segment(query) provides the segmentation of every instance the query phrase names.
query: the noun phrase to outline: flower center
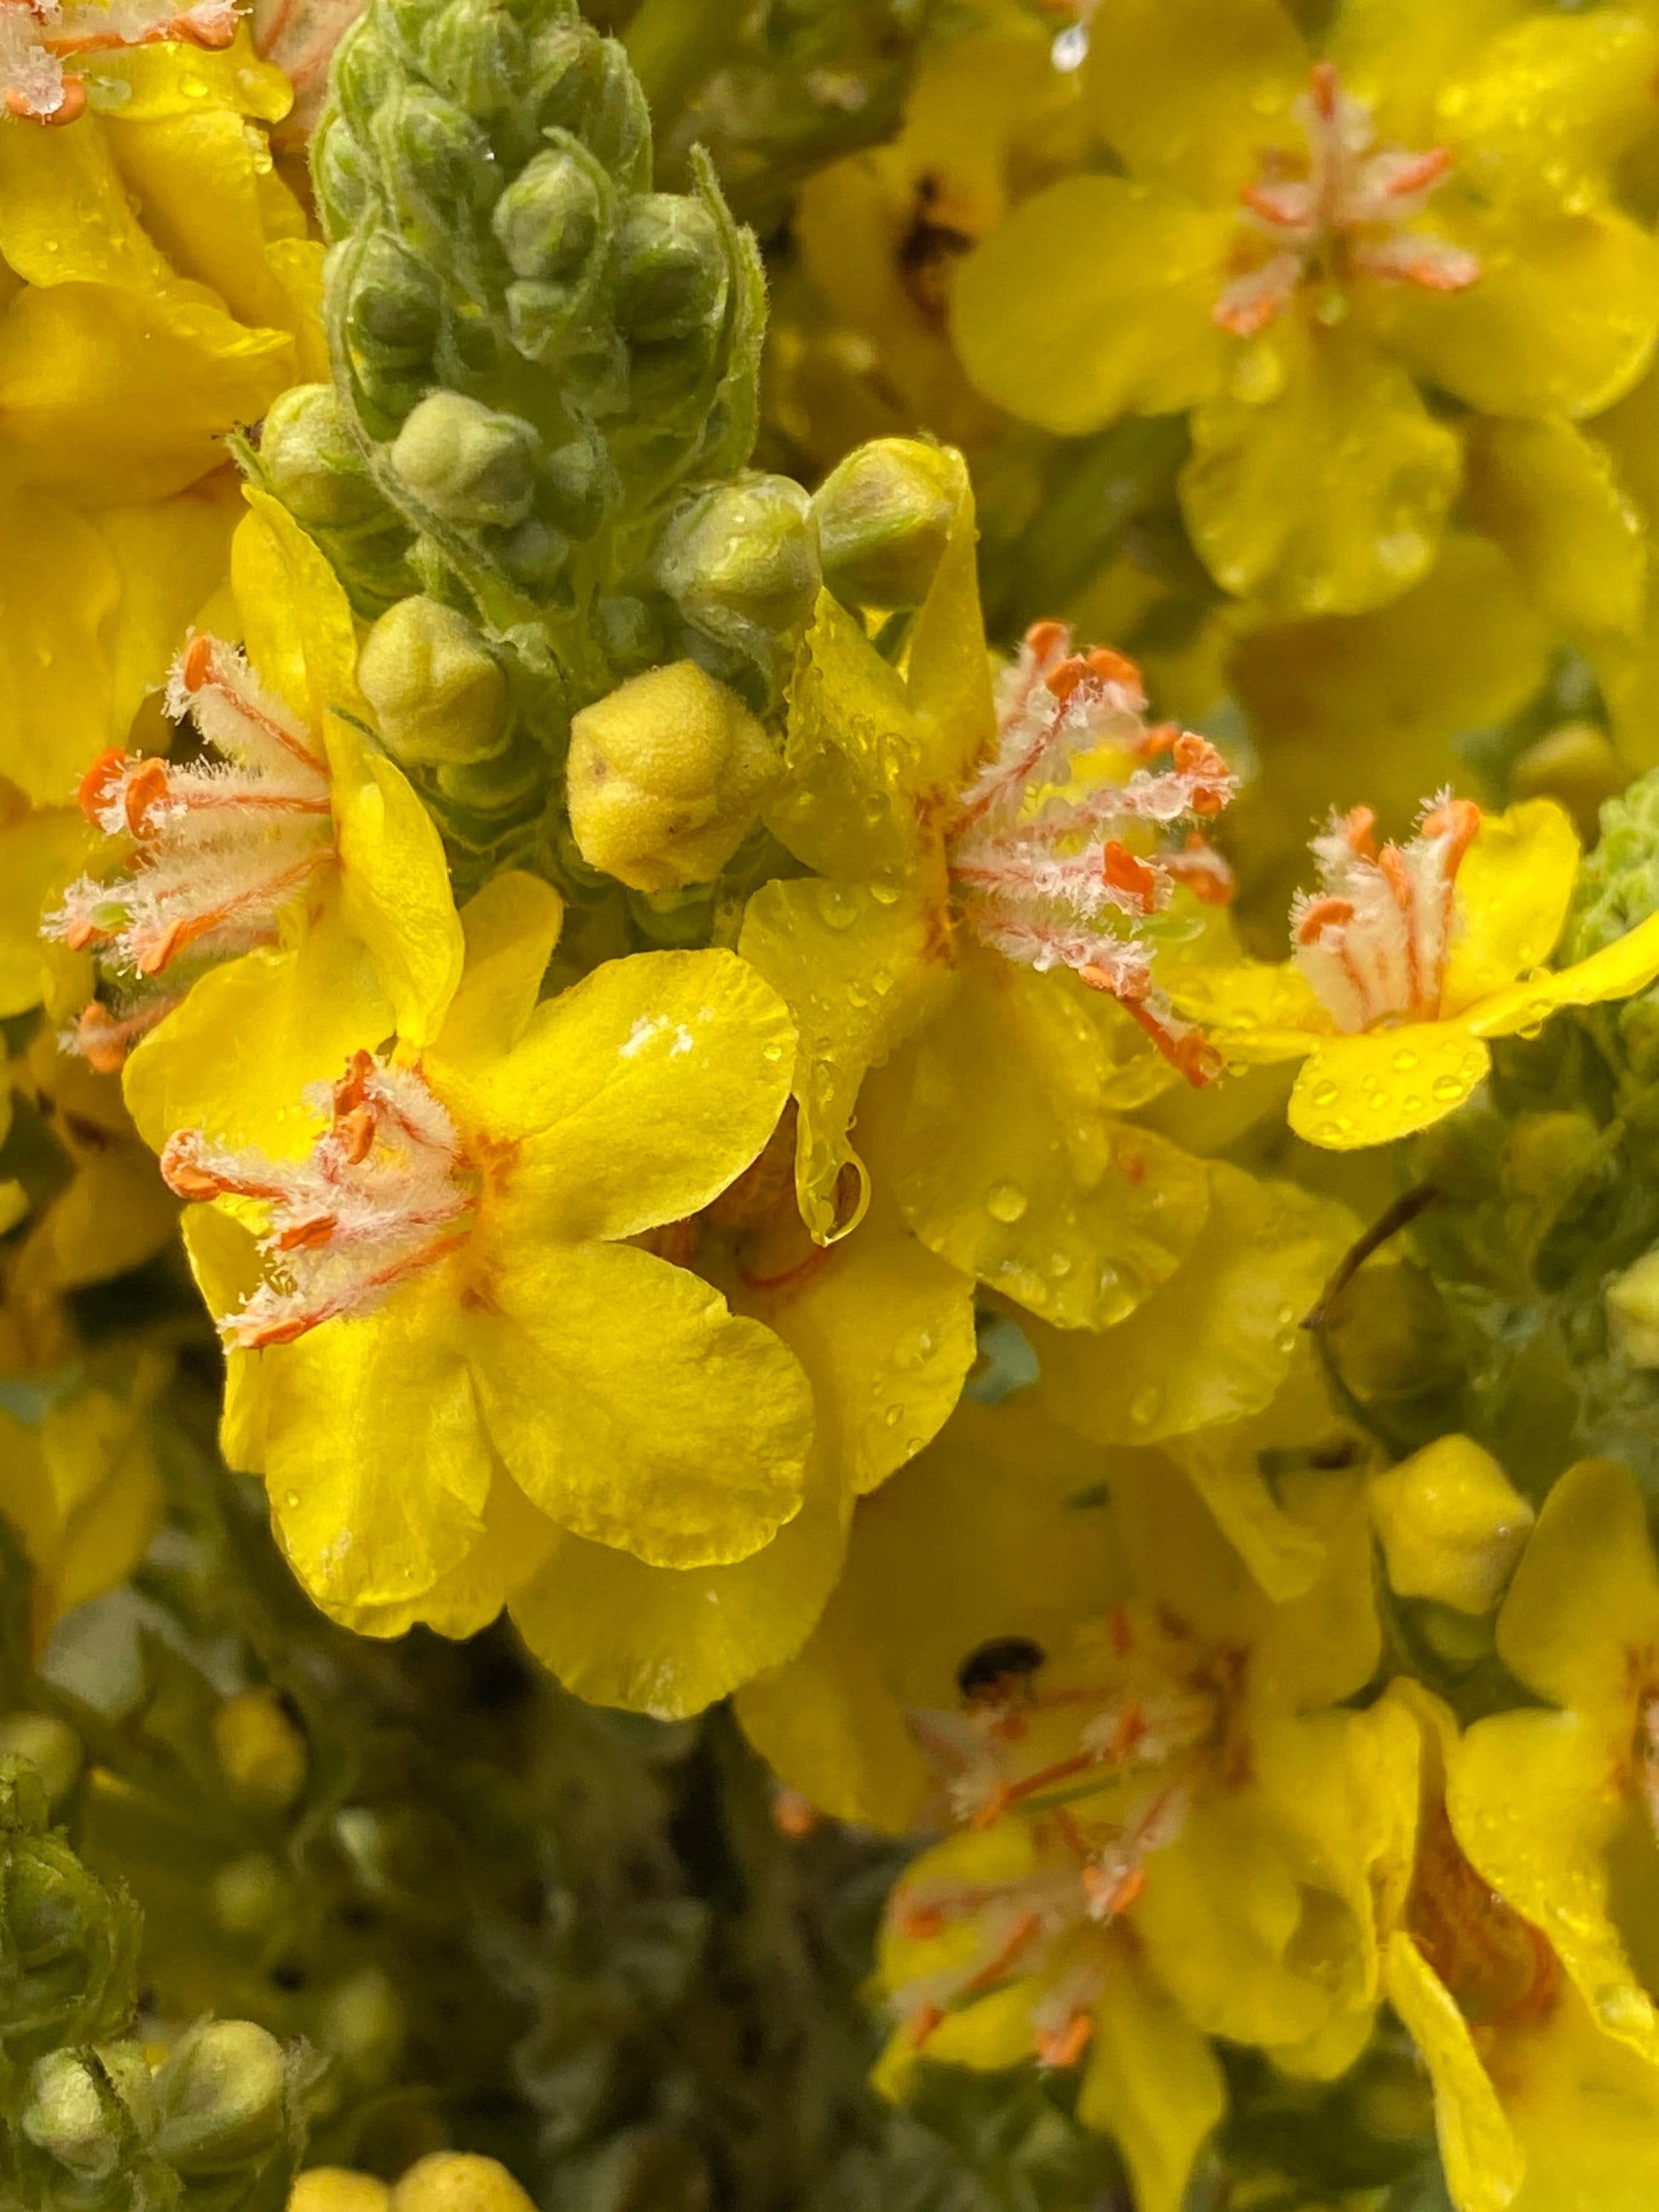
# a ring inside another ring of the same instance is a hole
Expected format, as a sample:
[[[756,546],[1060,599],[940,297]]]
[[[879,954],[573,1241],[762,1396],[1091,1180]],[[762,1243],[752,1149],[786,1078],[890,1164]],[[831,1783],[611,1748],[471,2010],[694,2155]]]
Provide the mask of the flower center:
[[[187,950],[205,963],[276,942],[279,914],[334,854],[329,775],[296,720],[260,685],[239,651],[200,635],[192,639],[172,673],[167,702],[176,719],[190,715],[212,756],[185,764],[110,750],[94,763],[80,786],[80,803],[89,821],[126,849],[121,874],[84,875],[67,889],[61,906],[44,924],[44,933],[98,955],[124,1003],[117,1009],[89,1008],[70,1042],[118,1066],[125,1043],[151,1024],[177,998],[143,988]]]
[[[1299,895],[1291,908],[1291,929],[1294,961],[1340,1031],[1352,1034],[1393,1018],[1433,1020],[1440,1013],[1447,958],[1453,941],[1456,873],[1480,823],[1480,808],[1446,793],[1425,808],[1417,836],[1404,845],[1374,843],[1374,814],[1366,807],[1332,819],[1327,832],[1312,841],[1322,883],[1318,893]]]
[[[303,1160],[272,1160],[256,1147],[238,1151],[213,1144],[198,1129],[174,1133],[161,1156],[161,1174],[176,1194],[194,1200],[229,1196],[256,1203],[265,1213],[258,1247],[267,1263],[267,1277],[236,1313],[217,1317],[226,1343],[246,1350],[290,1342],[327,1320],[370,1312],[398,1285],[462,1245],[470,1233],[476,1194],[466,1157],[450,1117],[418,1073],[359,1050],[341,1082],[307,1091],[307,1103],[329,1114],[329,1124]]]
[[[58,4],[58,0],[0,0],[0,94],[10,115],[50,125],[73,122],[88,106],[83,79],[64,69],[65,62],[88,53],[178,40],[214,51],[229,46],[234,38],[240,16],[233,0],[200,0],[180,13],[166,0],[109,0],[109,4]]]
[[[1013,961],[1043,971],[1062,965],[1119,1000],[1170,1060],[1194,1083],[1208,1081],[1218,1066],[1214,1052],[1153,986],[1156,940],[1184,933],[1170,911],[1177,885],[1212,904],[1231,896],[1231,873],[1195,827],[1221,812],[1237,787],[1223,757],[1206,738],[1170,724],[1148,726],[1139,672],[1123,657],[1103,648],[1077,655],[1064,624],[1036,623],[999,684],[997,748],[963,794],[947,836],[948,867],[968,926],[981,942]]]
[[[1212,310],[1215,323],[1238,336],[1250,336],[1274,320],[1302,284],[1321,278],[1338,286],[1352,276],[1365,275],[1441,291],[1465,289],[1482,273],[1477,257],[1444,240],[1408,228],[1449,170],[1454,156],[1443,147],[1420,152],[1378,144],[1370,106],[1342,93],[1334,66],[1322,62],[1291,111],[1306,139],[1305,155],[1270,149],[1261,155],[1257,176],[1240,194],[1243,210],[1237,270]]]

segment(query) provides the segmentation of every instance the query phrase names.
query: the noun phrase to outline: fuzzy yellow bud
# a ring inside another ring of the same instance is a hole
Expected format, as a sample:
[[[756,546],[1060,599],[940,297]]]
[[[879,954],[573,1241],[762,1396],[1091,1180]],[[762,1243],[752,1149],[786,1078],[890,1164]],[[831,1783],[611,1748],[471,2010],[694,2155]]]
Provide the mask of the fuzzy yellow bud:
[[[763,728],[733,693],[691,660],[683,660],[636,677],[574,717],[567,768],[571,828],[584,860],[635,889],[657,893],[710,880],[717,875],[745,836],[778,773],[778,757]]]
[[[423,2158],[404,2173],[392,2191],[388,2212],[536,2212],[531,2198],[502,2166],[487,2156],[440,2151]]]
[[[811,499],[824,583],[848,604],[888,611],[918,606],[925,598],[945,547],[957,510],[957,491],[951,460],[942,450],[910,438],[884,438],[860,447],[841,461]]]
[[[190,2174],[229,2169],[276,2142],[283,2124],[287,2068],[283,2047],[265,2030],[250,2021],[210,2021],[190,2031],[173,2049],[155,2077],[155,2091],[162,2121],[155,2138],[156,2151]]]
[[[339,2167],[314,2167],[299,2176],[289,2197],[287,2212],[388,2212],[392,2195],[386,2185],[374,2177]]]
[[[74,1729],[51,1715],[17,1710],[0,1716],[0,1754],[26,1759],[39,1773],[50,1811],[55,1812],[68,1796],[79,1775],[83,1759],[82,1745]]]
[[[399,762],[438,765],[476,761],[500,745],[506,716],[506,685],[500,668],[463,614],[435,599],[418,595],[401,600],[376,622],[364,643],[358,667],[358,683],[374,712],[386,747]]]
[[[306,1742],[274,1692],[256,1687],[231,1697],[216,1713],[213,1724],[215,1746],[228,1781],[237,1795],[270,1811],[284,1811],[295,1802],[305,1786],[307,1762]]]
[[[1430,1599],[1468,1614],[1483,1614],[1497,1603],[1534,1522],[1533,1508],[1510,1484],[1497,1460],[1466,1435],[1444,1436],[1399,1464],[1370,1477],[1367,1493],[1392,1587],[1401,1595]]]

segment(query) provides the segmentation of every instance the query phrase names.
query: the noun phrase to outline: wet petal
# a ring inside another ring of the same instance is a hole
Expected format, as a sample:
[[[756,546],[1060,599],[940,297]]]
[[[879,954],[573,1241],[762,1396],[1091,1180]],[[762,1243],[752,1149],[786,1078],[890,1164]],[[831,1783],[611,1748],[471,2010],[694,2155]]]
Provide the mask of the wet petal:
[[[493,877],[459,912],[465,945],[464,970],[437,1043],[437,1055],[459,1066],[505,1055],[521,1036],[538,1003],[540,988],[562,926],[565,908],[558,893],[541,878],[510,869]]]
[[[1471,424],[1468,450],[1469,479],[1465,512],[1469,523],[1500,544],[1541,608],[1571,632],[1594,636],[1609,631],[1629,634],[1640,620],[1645,583],[1645,540],[1641,514],[1618,483],[1607,453],[1570,423],[1486,421]]]
[[[1414,147],[1435,143],[1441,131],[1437,105],[1443,88],[1478,58],[1486,41],[1525,16],[1529,0],[1465,0],[1454,10],[1434,0],[1344,0],[1331,26],[1325,50],[1340,71],[1345,89],[1376,106],[1381,135]]]
[[[349,603],[327,558],[278,502],[255,486],[243,491],[251,511],[237,530],[232,550],[231,577],[249,657],[258,673],[304,722],[319,754],[325,719],[331,709],[368,718],[356,682],[356,635]]]
[[[1430,2073],[1433,2091],[1437,2138],[1453,2201],[1466,2212],[1506,2212],[1521,2185],[1524,2162],[1492,2079],[1484,2067],[1469,2029],[1450,1994],[1437,1978],[1408,1934],[1398,1930],[1389,1939],[1387,1993]]]
[[[1127,1945],[1112,1947],[1107,1981],[1094,2013],[1094,2029],[1078,2100],[1078,2116],[1086,2124],[1112,2135],[1121,2150],[1133,2182],[1137,2212],[1179,2212],[1197,2156],[1226,2109],[1225,2076],[1208,2042]]]
[[[1583,961],[1558,971],[1542,971],[1468,1008],[1462,1020],[1479,1036],[1504,1036],[1535,1030],[1557,1008],[1629,998],[1645,989],[1659,974],[1659,915],[1654,915]]]
[[[1430,415],[1408,377],[1356,332],[1312,330],[1295,343],[1287,338],[1282,382],[1260,399],[1228,395],[1206,401],[1193,415],[1193,454],[1181,474],[1181,502],[1197,550],[1216,579],[1231,593],[1257,596],[1277,611],[1295,615],[1356,614],[1395,597],[1426,573],[1435,556],[1460,476],[1459,441]]]
[[[461,1325],[491,1440],[526,1495],[563,1528],[666,1568],[728,1564],[757,1552],[799,1509],[813,1419],[810,1389],[798,1364],[769,1330],[730,1313],[720,1297],[696,1277],[634,1247],[587,1243],[560,1246],[527,1238],[512,1246],[497,1238],[485,1284]]]
[[[1289,1106],[1290,1126],[1297,1134],[1327,1150],[1349,1150],[1383,1143],[1431,1126],[1460,1105],[1483,1080],[1490,1067],[1490,1054],[1469,1020],[1447,1020],[1322,1039],[1298,1073]]]
[[[99,752],[125,735],[115,726],[110,665],[102,640],[121,600],[121,574],[106,544],[91,524],[44,493],[0,489],[0,595],[6,614],[0,633],[0,771],[38,805],[54,806],[72,801],[80,777]]]
[[[1607,1720],[1614,1729],[1632,1693],[1627,1656],[1659,1641],[1659,1586],[1642,1501],[1631,1475],[1609,1461],[1587,1461],[1571,1469],[1553,1488],[1514,1576],[1498,1625],[1498,1646],[1506,1665],[1540,1696]]]
[[[429,1055],[434,1082],[465,1120],[482,1123],[494,1143],[520,1146],[512,1180],[513,1206],[526,1233],[559,1238],[622,1237],[693,1214],[722,1191],[761,1152],[787,1098],[794,1041],[784,1003],[749,964],[727,951],[643,952],[605,963],[538,1009],[505,1059],[472,1069],[450,1062],[441,1044]]]
[[[1054,183],[1016,209],[962,264],[952,298],[952,330],[962,362],[979,390],[1022,419],[1067,436],[1095,430],[1125,414],[1173,412],[1208,398],[1218,389],[1234,342],[1212,321],[1212,310],[1224,284],[1232,211],[1200,207],[1161,186],[1090,174]]]
[[[39,934],[42,914],[84,866],[94,839],[77,808],[46,807],[21,812],[15,819],[0,821],[0,1018],[9,1018],[39,1004],[44,993],[43,949]]]
[[[1580,15],[1532,15],[1504,27],[1460,69],[1449,70],[1438,90],[1437,133],[1458,150],[1458,172],[1483,193],[1535,201],[1551,209],[1583,198],[1585,185],[1604,180],[1619,156],[1651,125],[1653,79],[1659,66],[1659,27],[1632,9],[1610,8]]]
[[[1553,951],[1565,919],[1577,871],[1580,841],[1565,811],[1548,799],[1516,805],[1499,816],[1486,815],[1460,866],[1456,880],[1456,923],[1442,992],[1443,1010],[1455,1015],[1542,965]]]

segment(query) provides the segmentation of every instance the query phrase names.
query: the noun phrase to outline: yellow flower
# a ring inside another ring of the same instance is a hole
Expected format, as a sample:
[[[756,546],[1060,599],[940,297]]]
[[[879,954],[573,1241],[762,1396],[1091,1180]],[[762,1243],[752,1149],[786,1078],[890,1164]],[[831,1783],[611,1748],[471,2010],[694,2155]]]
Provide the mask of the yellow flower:
[[[165,42],[93,51],[66,105],[54,88],[58,67],[31,42],[48,18],[21,9],[8,15],[8,37],[23,28],[25,49],[0,54],[15,112],[0,118],[0,588],[8,609],[0,711],[0,770],[38,802],[62,803],[97,752],[125,741],[136,708],[162,678],[179,635],[220,583],[236,501],[222,441],[235,426],[257,420],[287,384],[326,372],[315,303],[321,258],[298,202],[274,173],[260,126],[287,112],[287,80],[255,58],[244,31],[216,52],[182,41],[191,19],[162,20],[159,7],[140,33]],[[67,37],[97,28],[102,9],[76,5],[54,20]],[[222,7],[191,10],[210,18],[228,40],[235,21]],[[17,102],[49,106],[62,127],[43,128]]]
[[[79,1048],[100,1067],[125,1066],[125,1092],[137,1124],[157,1151],[178,1127],[205,1121],[232,1143],[282,1143],[298,1066],[310,1081],[331,1078],[353,1053],[396,1032],[416,1047],[435,1033],[459,978],[463,945],[438,831],[403,773],[374,746],[354,676],[356,641],[349,606],[325,558],[279,507],[255,490],[232,547],[231,574],[247,654],[198,634],[179,657],[168,700],[177,714],[189,713],[217,755],[185,763],[111,752],[92,765],[82,787],[84,811],[106,837],[100,868],[72,884],[46,923],[49,933],[97,954],[104,993],[81,1014]]]
[[[524,1527],[538,1522],[663,1567],[728,1565],[757,1551],[800,1510],[813,1413],[805,1376],[779,1340],[697,1279],[628,1241],[705,1206],[761,1150],[787,1094],[793,1045],[785,1008],[731,952],[660,952],[611,962],[539,1007],[536,999],[561,918],[557,896],[534,878],[499,875],[465,911],[470,963],[441,1030],[424,1049],[355,1057],[277,1158],[212,1124],[172,1135],[162,1171],[181,1195],[225,1201],[187,1218],[191,1255],[230,1350],[223,1445],[231,1463],[264,1474],[279,1539],[317,1601],[349,1620],[426,1600],[476,1608],[478,1578],[500,1585],[501,1547],[524,1570],[538,1563]],[[312,1053],[296,1038],[279,1095],[298,1109]],[[226,1121],[242,1122],[234,1066],[221,1075]]]
[[[1280,0],[1127,0],[1093,15],[1081,88],[1085,112],[1122,163],[1124,173],[1073,175],[1026,200],[968,258],[957,279],[953,330],[966,368],[981,390],[1017,414],[1064,434],[1090,431],[1124,414],[1191,410],[1192,453],[1180,485],[1194,543],[1223,586],[1299,613],[1352,611],[1385,601],[1425,573],[1460,480],[1459,436],[1424,404],[1419,382],[1492,416],[1583,417],[1611,404],[1642,374],[1659,327],[1654,241],[1611,198],[1611,167],[1645,123],[1645,91],[1659,47],[1654,27],[1619,8],[1576,18],[1344,0],[1316,58]]]
[[[1443,2167],[1456,2212],[1557,2212],[1566,2204],[1594,2205],[1598,2212],[1640,2212],[1659,2184],[1659,2068],[1604,2031],[1544,1931],[1493,1886],[1459,1777],[1481,1730],[1531,1716],[1507,1715],[1478,1725],[1462,1742],[1451,1712],[1419,1684],[1398,1680],[1382,1703],[1413,1717],[1421,1737],[1420,1789],[1401,1826],[1416,1831],[1407,1881],[1389,1882],[1387,1986],[1389,2001],[1417,2044],[1431,2079]]]
[[[1166,976],[1171,998],[1235,1066],[1303,1060],[1288,1108],[1291,1128],[1314,1144],[1340,1151],[1379,1144],[1431,1126],[1467,1099],[1490,1069],[1489,1038],[1535,1031],[1556,1008],[1633,996],[1659,975],[1659,919],[1643,924],[1589,957],[1560,971],[1543,969],[1566,915],[1579,858],[1577,832],[1555,803],[1538,799],[1485,819],[1471,801],[1445,800],[1430,805],[1411,842],[1376,848],[1368,808],[1336,818],[1315,843],[1323,887],[1292,909],[1293,961],[1187,969]]]
[[[1110,1326],[1173,1270],[1200,1228],[1208,1199],[1206,1170],[1172,1145],[1120,1119],[1185,1073],[1202,1079],[1205,1048],[1160,998],[1152,964],[1158,942],[1199,929],[1206,900],[1226,896],[1227,872],[1188,824],[1218,812],[1233,789],[1224,763],[1206,740],[1170,726],[1148,731],[1137,672],[1114,653],[1074,654],[1061,624],[1037,625],[994,702],[974,577],[971,505],[959,456],[913,447],[948,494],[952,519],[898,672],[875,649],[860,620],[826,592],[821,599],[793,694],[787,793],[767,817],[778,836],[817,874],[767,884],[749,901],[739,948],[790,1003],[799,1036],[798,1178],[802,1212],[815,1237],[830,1240],[858,1218],[868,1178],[848,1138],[855,1115],[915,1232],[950,1264],[1065,1328]],[[866,1089],[866,1074],[891,1057],[893,1067]]]
[[[32,1570],[30,1620],[36,1648],[43,1647],[54,1624],[66,1611],[121,1583],[143,1558],[161,1520],[163,1494],[149,1432],[150,1409],[166,1378],[167,1363],[144,1356],[123,1389],[87,1381],[43,1392],[46,1402],[33,1421],[0,1407],[0,1511],[20,1535]]]

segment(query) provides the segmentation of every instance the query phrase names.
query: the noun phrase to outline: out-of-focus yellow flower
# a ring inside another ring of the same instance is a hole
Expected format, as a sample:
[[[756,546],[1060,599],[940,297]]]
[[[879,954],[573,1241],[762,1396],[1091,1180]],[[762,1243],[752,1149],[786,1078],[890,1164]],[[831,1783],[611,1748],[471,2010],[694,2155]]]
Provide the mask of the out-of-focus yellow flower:
[[[1659,1824],[1659,1583],[1641,1498],[1630,1474],[1610,1462],[1586,1462],[1569,1471],[1548,1495],[1498,1621],[1498,1652],[1521,1682],[1555,1709],[1508,1711],[1474,1723],[1449,1770],[1447,1807],[1463,1849],[1486,1881],[1550,1943],[1598,2031],[1659,2070],[1659,2025],[1650,1931],[1659,1906],[1655,1824]]]
[[[50,933],[99,955],[106,992],[81,1015],[80,1047],[99,1066],[119,1066],[136,1037],[125,1084],[135,1119],[158,1151],[174,1127],[210,1121],[233,1142],[279,1139],[297,1053],[315,1080],[332,1076],[353,1051],[398,1033],[417,1047],[434,1035],[459,977],[462,946],[440,836],[411,786],[365,732],[368,714],[355,684],[356,637],[349,606],[326,561],[282,508],[252,490],[252,507],[233,541],[231,575],[248,654],[198,635],[179,658],[168,700],[175,714],[188,711],[220,758],[185,763],[111,752],[92,765],[82,786],[82,806],[106,838],[102,865],[72,884],[46,924]]]
[[[949,495],[952,520],[899,672],[875,648],[859,618],[824,594],[793,692],[787,790],[767,819],[816,875],[769,883],[749,901],[739,949],[788,1000],[799,1033],[798,1178],[802,1212],[816,1237],[833,1238],[859,1217],[844,1171],[866,1181],[848,1133],[859,1112],[910,1226],[940,1256],[1062,1327],[1109,1327],[1171,1272],[1200,1228],[1208,1196],[1204,1169],[1172,1145],[1120,1119],[1184,1073],[1204,1076],[1204,1048],[1158,994],[1152,963],[1160,939],[1194,933],[1230,879],[1193,824],[1218,812],[1233,789],[1224,761],[1202,737],[1146,725],[1137,672],[1115,654],[1074,655],[1062,625],[1037,625],[994,703],[974,575],[972,509],[959,456],[917,447]],[[878,1098],[866,1074],[898,1054]]]
[[[0,1511],[18,1532],[31,1565],[31,1623],[37,1646],[43,1646],[53,1626],[70,1608],[121,1583],[143,1556],[161,1520],[163,1493],[149,1437],[150,1408],[166,1378],[167,1363],[147,1356],[140,1360],[129,1383],[118,1391],[100,1382],[82,1382],[49,1396],[37,1420],[0,1407]]]
[[[317,1601],[348,1619],[437,1595],[463,1606],[487,1537],[527,1568],[536,1557],[521,1531],[538,1519],[665,1567],[726,1565],[757,1551],[799,1510],[813,1419],[806,1377],[778,1339],[690,1274],[629,1242],[707,1206],[762,1150],[788,1093],[793,1042],[785,1007],[755,973],[728,951],[663,952],[611,962],[543,1006],[536,998],[561,920],[557,896],[535,878],[500,875],[466,909],[470,964],[441,1031],[422,1052],[356,1053],[342,1079],[300,1103],[313,1057],[307,1039],[290,1037],[291,1071],[276,1093],[295,1103],[287,1142],[276,1155],[210,1124],[172,1135],[162,1170],[181,1195],[223,1201],[186,1219],[191,1255],[230,1350],[223,1444],[230,1463],[264,1473],[279,1538]],[[243,1121],[233,1068],[223,1073],[226,1120]]]
[[[1288,1111],[1292,1129],[1315,1144],[1340,1151],[1381,1143],[1429,1127],[1462,1103],[1489,1071],[1489,1038],[1537,1030],[1556,1008],[1633,996],[1659,975],[1659,917],[1561,971],[1541,968],[1562,929],[1576,874],[1579,844],[1569,817],[1551,800],[1524,801],[1492,818],[1462,799],[1432,804],[1409,843],[1376,848],[1369,808],[1337,818],[1315,843],[1323,887],[1299,899],[1292,913],[1293,961],[1169,971],[1168,989],[1182,1012],[1200,1022],[1227,1060],[1241,1066],[1302,1059]]]
[[[189,42],[155,11],[162,43],[96,47],[82,60],[67,108],[40,70],[38,45],[0,56],[15,112],[0,118],[0,586],[7,608],[0,726],[0,770],[39,802],[63,803],[97,752],[125,741],[139,701],[161,681],[179,635],[219,583],[236,508],[222,443],[228,431],[256,420],[289,382],[327,373],[315,305],[321,256],[298,202],[274,173],[262,126],[287,112],[291,92],[281,73],[258,60],[243,31],[216,52]],[[59,27],[82,35],[112,13],[85,5],[67,10]],[[9,12],[8,35],[46,23],[21,8]],[[23,109],[43,100],[60,125],[46,129]],[[214,6],[215,33],[229,40],[235,18]],[[134,32],[130,9],[117,32]]]
[[[1193,453],[1180,484],[1188,529],[1224,586],[1298,612],[1352,611],[1388,599],[1428,568],[1459,482],[1460,440],[1419,395],[1419,381],[1495,417],[1582,418],[1614,401],[1645,368],[1659,324],[1654,241],[1612,200],[1611,165],[1643,126],[1659,36],[1652,25],[1619,8],[1574,18],[1344,0],[1316,58],[1279,0],[1127,0],[1093,15],[1081,88],[1085,111],[1126,170],[1070,177],[1023,203],[964,262],[955,289],[954,331],[965,365],[981,390],[1014,412],[1062,433],[1085,432],[1124,414],[1192,410]]]
[[[1449,1711],[1420,1685],[1401,1679],[1382,1702],[1411,1716],[1421,1735],[1421,1777],[1408,1882],[1393,1888],[1397,1923],[1388,1936],[1387,1989],[1390,2002],[1416,2042],[1433,2083],[1436,2122],[1447,2187],[1458,2212],[1553,2212],[1571,2203],[1632,2212],[1651,2203],[1659,2174],[1659,2068],[1604,2030],[1544,1933],[1493,1886],[1465,1818],[1465,1802],[1456,1783],[1466,1749]]]

